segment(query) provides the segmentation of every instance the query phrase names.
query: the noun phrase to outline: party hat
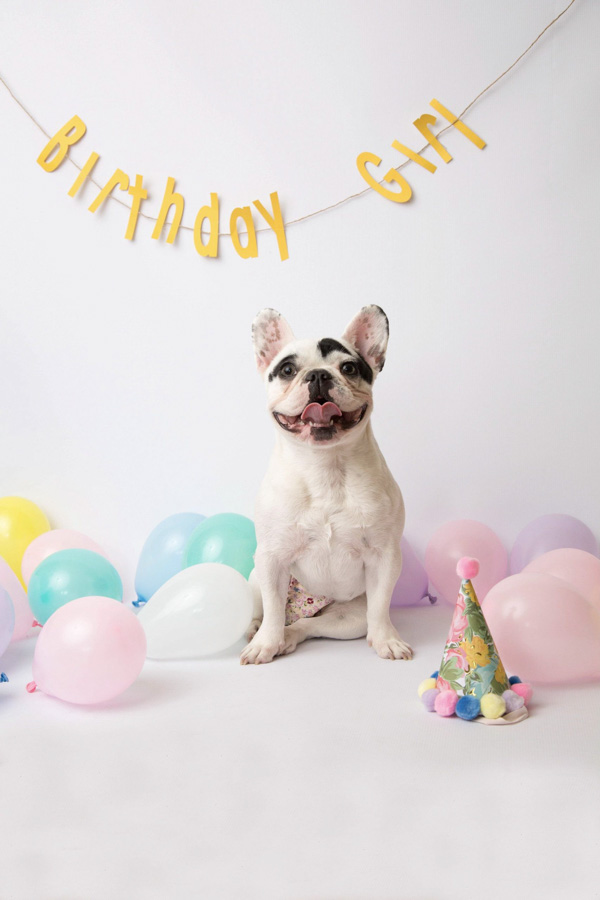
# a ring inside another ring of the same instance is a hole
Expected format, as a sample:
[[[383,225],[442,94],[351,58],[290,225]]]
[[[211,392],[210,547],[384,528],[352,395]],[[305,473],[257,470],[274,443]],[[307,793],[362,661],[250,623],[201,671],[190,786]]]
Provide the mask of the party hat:
[[[457,564],[457,573],[462,580],[439,671],[420,685],[419,693],[427,708],[444,716],[455,715],[467,719],[480,718],[489,723],[511,723],[527,717],[525,701],[530,699],[531,691],[528,685],[523,685],[517,677],[508,678],[471,581],[479,572],[479,562],[466,556]]]

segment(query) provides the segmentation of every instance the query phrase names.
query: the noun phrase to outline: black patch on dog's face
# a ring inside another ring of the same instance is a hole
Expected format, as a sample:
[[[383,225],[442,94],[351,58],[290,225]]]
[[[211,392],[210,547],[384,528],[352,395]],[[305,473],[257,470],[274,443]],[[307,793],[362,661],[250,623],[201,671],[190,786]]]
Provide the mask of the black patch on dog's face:
[[[318,342],[317,346],[324,359],[332,352],[336,350],[346,353],[348,353],[347,348],[342,345],[339,341],[329,338],[324,338]]]
[[[373,380],[373,371],[371,367],[361,355],[357,353],[356,362],[357,366],[362,379],[368,383],[368,384],[372,384]]]
[[[332,439],[336,432],[336,428],[334,424],[329,426],[324,426],[311,428],[311,435],[315,441],[324,441]]]
[[[332,352],[337,350],[349,355],[355,363],[362,379],[370,385],[373,381],[373,372],[371,367],[361,355],[356,352],[356,355],[352,354],[337,340],[330,338],[324,338],[319,341],[317,346],[324,359]]]
[[[293,354],[286,357],[279,362],[273,371],[268,374],[268,380],[271,381],[276,377],[278,377],[282,368],[288,364],[293,364],[291,365],[297,366],[297,356]]]

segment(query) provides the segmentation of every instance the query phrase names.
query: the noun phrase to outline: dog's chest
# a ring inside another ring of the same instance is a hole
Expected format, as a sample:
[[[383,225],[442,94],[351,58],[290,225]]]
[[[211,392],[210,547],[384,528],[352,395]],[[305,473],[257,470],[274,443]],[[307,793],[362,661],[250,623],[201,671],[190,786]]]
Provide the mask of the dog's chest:
[[[298,517],[296,525],[299,541],[299,551],[305,550],[313,557],[319,554],[329,555],[337,553],[348,554],[362,558],[369,551],[369,529],[359,511],[352,509],[343,509],[327,506],[325,507],[312,507],[304,512]]]
[[[292,572],[305,587],[314,592],[340,600],[351,599],[364,591],[364,566],[380,554],[381,544],[379,533],[381,520],[386,518],[387,497],[380,498],[380,503],[376,504],[367,498],[352,495],[351,491],[333,487],[326,496],[311,496],[295,520],[296,552]]]

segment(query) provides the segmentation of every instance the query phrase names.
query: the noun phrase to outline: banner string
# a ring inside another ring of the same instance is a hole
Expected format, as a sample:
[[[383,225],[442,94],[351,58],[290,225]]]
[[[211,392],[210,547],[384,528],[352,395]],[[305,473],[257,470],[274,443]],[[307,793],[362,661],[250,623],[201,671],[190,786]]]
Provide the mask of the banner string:
[[[458,115],[455,121],[461,120],[464,116],[479,99],[511,71],[532,49],[541,38],[570,8],[576,1],[571,0],[568,4],[537,36],[512,64],[478,94]],[[372,187],[367,187],[338,201],[300,217],[285,222],[285,227],[302,222],[334,209],[372,191]],[[11,97],[45,136],[50,140],[51,136],[15,95],[0,73],[0,81]],[[111,193],[108,197],[131,211],[131,208],[127,203]],[[434,136],[438,138],[451,128],[454,127],[454,123],[449,123]],[[156,223],[157,217],[145,213],[140,210],[139,216]],[[81,172],[82,167],[68,154],[67,160]],[[394,168],[398,171],[411,163],[412,159],[408,159]],[[103,186],[89,176],[88,180],[101,190]],[[194,227],[181,224],[179,228],[194,232]],[[430,146],[427,142],[417,153],[421,154]],[[268,226],[254,229],[258,232],[271,230]],[[232,235],[228,232],[219,232],[219,237]],[[163,227],[169,227],[171,223],[166,221]],[[384,178],[377,183],[383,184]]]

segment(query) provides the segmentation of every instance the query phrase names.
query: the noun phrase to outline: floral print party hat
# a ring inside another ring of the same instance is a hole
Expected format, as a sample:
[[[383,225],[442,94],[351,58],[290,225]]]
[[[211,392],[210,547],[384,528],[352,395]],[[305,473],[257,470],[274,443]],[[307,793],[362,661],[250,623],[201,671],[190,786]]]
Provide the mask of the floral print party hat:
[[[452,689],[459,694],[476,696],[479,700],[490,692],[501,696],[510,686],[505,670],[492,637],[471,581],[479,573],[478,561],[465,558],[458,563],[457,571],[462,580],[437,679],[438,690]]]
[[[525,704],[529,702],[532,692],[530,686],[522,683],[517,676],[508,677],[491,634],[471,581],[479,573],[479,564],[477,560],[466,557],[458,561],[457,573],[462,580],[439,670],[419,685],[419,695],[426,708],[443,716],[456,715],[460,718],[492,724],[509,724],[520,721],[528,716]]]

